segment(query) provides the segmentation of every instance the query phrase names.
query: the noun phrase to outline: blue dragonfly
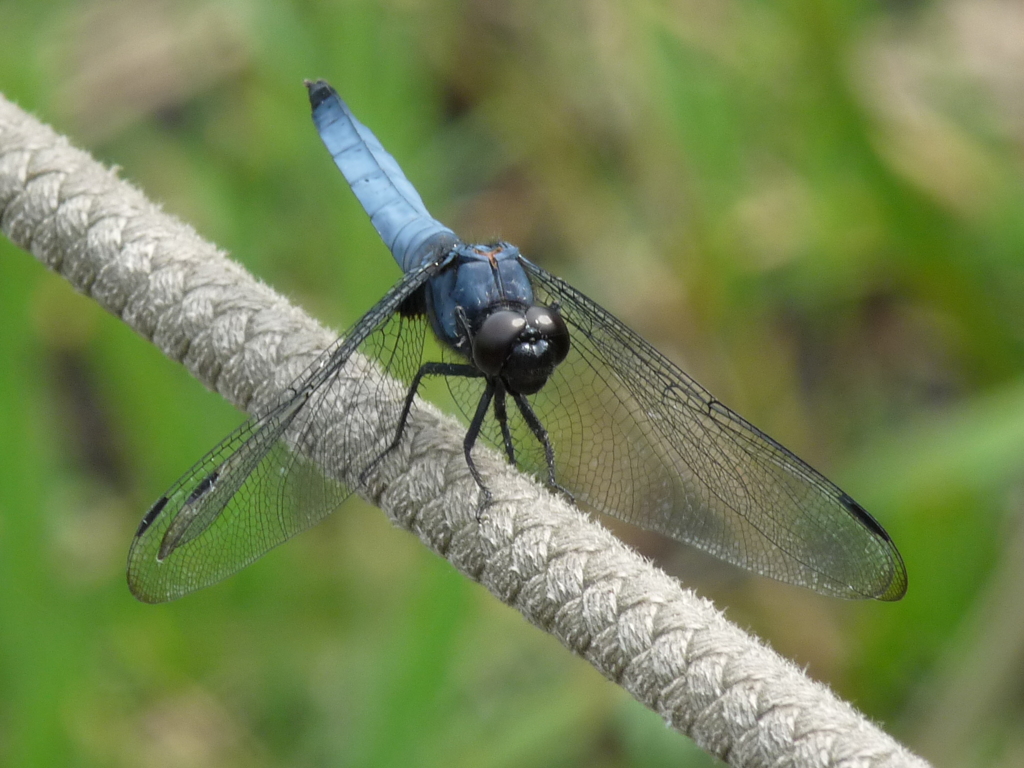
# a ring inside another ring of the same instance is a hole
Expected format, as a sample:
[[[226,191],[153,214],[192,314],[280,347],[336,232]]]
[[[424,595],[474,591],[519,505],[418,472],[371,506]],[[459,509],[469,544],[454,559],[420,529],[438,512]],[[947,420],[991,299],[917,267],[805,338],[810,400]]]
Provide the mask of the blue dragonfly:
[[[432,217],[395,160],[328,83],[307,82],[314,123],[327,149],[404,273],[398,283],[274,402],[232,433],[162,495],[142,519],[129,554],[128,579],[133,595],[146,602],[168,601],[219,581],[332,512],[400,447],[416,394],[425,378],[442,378],[468,424],[464,441],[465,462],[479,490],[478,515],[486,514],[492,494],[473,454],[478,442],[487,443],[586,510],[606,514],[687,543],[753,572],[832,596],[899,600],[906,592],[907,576],[901,556],[885,530],[859,503],[791,452],[736,414],[615,317],[567,283],[528,260],[510,243],[469,244]],[[346,429],[322,432],[320,418],[344,401]],[[384,375],[364,376],[366,366],[375,364]]]

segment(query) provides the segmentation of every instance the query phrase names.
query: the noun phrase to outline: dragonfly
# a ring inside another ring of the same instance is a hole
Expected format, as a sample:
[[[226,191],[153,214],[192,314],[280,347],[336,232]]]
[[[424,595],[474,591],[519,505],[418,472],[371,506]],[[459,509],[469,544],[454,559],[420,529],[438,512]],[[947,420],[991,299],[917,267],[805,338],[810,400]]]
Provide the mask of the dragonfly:
[[[492,506],[492,493],[474,450],[484,443],[585,510],[605,514],[686,543],[758,574],[841,598],[901,599],[908,587],[904,562],[888,533],[857,501],[783,446],[735,413],[617,318],[563,280],[531,262],[507,241],[468,244],[431,215],[393,157],[326,81],[306,82],[314,127],[404,274],[398,282],[279,396],[216,446],[154,503],[140,523],[129,553],[128,580],[133,595],[145,602],[169,601],[220,581],[329,514],[399,453],[423,381],[442,380],[467,424],[463,446],[466,465],[479,492],[478,519]],[[341,407],[346,415],[340,427],[325,417]]]

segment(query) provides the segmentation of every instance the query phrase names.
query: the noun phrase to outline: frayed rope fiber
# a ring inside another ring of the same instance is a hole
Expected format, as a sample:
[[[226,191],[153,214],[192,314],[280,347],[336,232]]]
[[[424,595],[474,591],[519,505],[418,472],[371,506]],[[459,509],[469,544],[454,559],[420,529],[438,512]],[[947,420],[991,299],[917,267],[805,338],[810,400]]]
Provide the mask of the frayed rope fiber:
[[[372,499],[398,525],[416,534],[425,544],[592,665],[710,753],[735,766],[923,766],[927,765],[794,665],[728,622],[713,605],[680,585],[571,506],[499,461],[480,457],[496,502],[478,523],[476,516],[476,487],[468,473],[462,451],[463,425],[428,406],[414,411],[398,468],[372,486]],[[196,378],[240,408],[252,411],[273,400],[336,336],[256,279],[181,222],[165,214],[143,194],[0,95],[0,227],[8,237],[185,366]]]

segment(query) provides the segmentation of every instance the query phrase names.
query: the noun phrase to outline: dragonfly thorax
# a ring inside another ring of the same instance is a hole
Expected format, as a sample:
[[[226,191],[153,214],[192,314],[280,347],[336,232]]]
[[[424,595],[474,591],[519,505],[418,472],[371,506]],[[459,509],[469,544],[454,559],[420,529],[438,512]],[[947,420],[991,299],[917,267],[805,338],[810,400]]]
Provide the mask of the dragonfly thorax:
[[[568,330],[557,308],[534,305],[527,308],[507,307],[496,310],[487,315],[470,338],[473,362],[479,370],[489,377],[500,377],[510,392],[527,395],[535,393],[541,389],[555,368],[568,354],[570,343]]]

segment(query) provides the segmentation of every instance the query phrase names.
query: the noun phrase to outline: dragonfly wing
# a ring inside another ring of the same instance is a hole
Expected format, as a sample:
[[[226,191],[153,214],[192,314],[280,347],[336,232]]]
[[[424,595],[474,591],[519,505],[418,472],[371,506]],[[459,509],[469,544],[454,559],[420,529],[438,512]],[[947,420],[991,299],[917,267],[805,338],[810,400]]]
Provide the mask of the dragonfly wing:
[[[323,80],[307,83],[314,123],[324,143],[381,237],[403,269],[407,271],[418,266],[439,237],[454,242],[457,238],[451,230],[431,217],[418,193],[408,180],[395,160],[384,148],[371,131],[358,120],[333,88]]]
[[[534,285],[537,303],[558,304],[571,333],[572,351],[538,395],[529,398],[549,434],[555,451],[557,480],[584,506],[684,541],[753,572],[834,596],[896,600],[905,593],[907,581],[903,560],[886,532],[858,503],[806,463],[733,412],[611,314],[560,279],[523,259]],[[518,444],[525,446],[521,459],[544,477],[543,455],[531,445],[520,423]]]
[[[442,266],[437,261],[408,274],[343,337],[317,359],[270,408],[246,421],[183,476],[154,504],[141,523],[129,553],[128,580],[132,593],[142,601],[159,602],[174,599],[227,577],[336,509],[358,485],[360,477],[393,439],[409,381],[420,365],[426,325],[421,318],[406,317],[398,309]]]

